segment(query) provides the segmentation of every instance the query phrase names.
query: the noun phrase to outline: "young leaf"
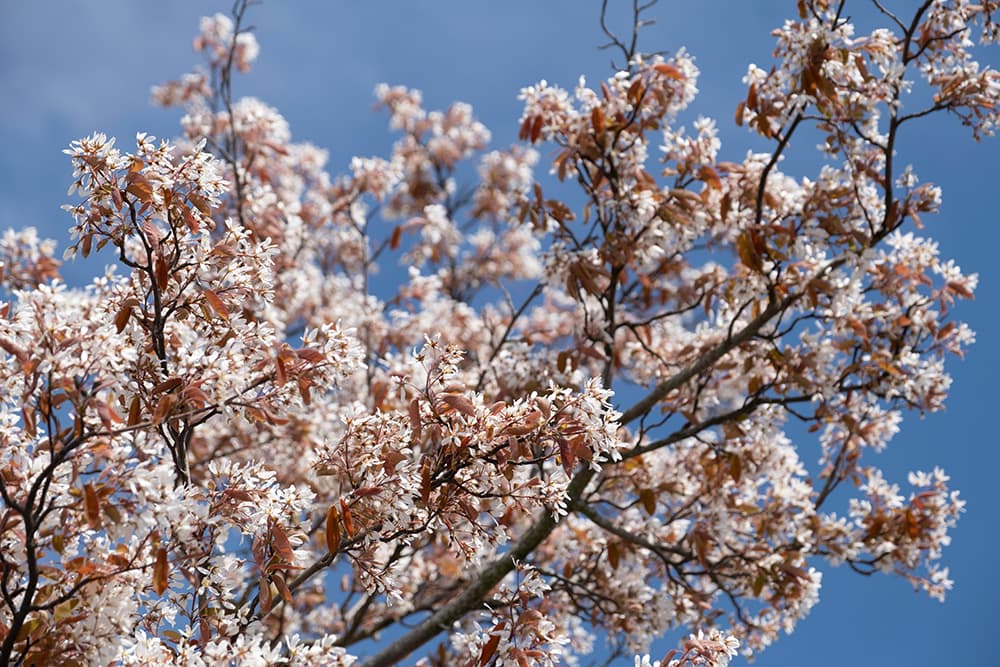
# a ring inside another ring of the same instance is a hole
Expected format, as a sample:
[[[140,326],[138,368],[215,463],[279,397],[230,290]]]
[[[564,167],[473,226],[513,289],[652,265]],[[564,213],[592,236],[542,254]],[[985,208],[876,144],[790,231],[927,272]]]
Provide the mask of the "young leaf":
[[[117,333],[121,333],[125,328],[131,316],[132,310],[131,306],[123,306],[116,315],[114,320],[116,327]]]
[[[229,311],[226,305],[216,292],[209,289],[204,289],[203,293],[207,302],[213,311],[222,319],[228,321],[229,317]]]
[[[260,607],[263,614],[269,613],[272,607],[273,598],[269,580],[267,576],[262,574],[259,579],[258,591]]]
[[[353,517],[350,508],[342,498],[340,501],[343,523],[347,532],[350,537],[354,537],[356,534],[356,527],[353,521]]]
[[[758,273],[763,273],[763,265],[762,260],[754,245],[748,233],[744,231],[737,239],[737,249],[741,262],[749,268]]]
[[[271,579],[278,591],[284,601],[288,604],[292,604],[292,594],[290,589],[285,581],[283,574],[277,571],[271,578]]]
[[[505,626],[505,622],[501,621],[494,626],[490,632],[490,637],[484,645],[481,651],[478,663],[479,667],[484,667],[490,662],[498,647],[501,637],[501,632]]]
[[[102,527],[100,499],[94,488],[90,483],[84,484],[84,508],[88,526],[93,530],[98,530]]]
[[[334,554],[338,553],[341,541],[340,520],[336,505],[331,505],[327,512],[325,526],[325,540],[329,553]]]
[[[456,394],[442,394],[441,398],[449,407],[470,417],[475,417],[476,413],[475,407],[471,400],[464,395]]]
[[[675,80],[683,80],[686,78],[680,69],[673,65],[666,63],[661,63],[654,65],[654,69],[659,73]]]
[[[158,595],[162,595],[168,588],[168,579],[169,567],[167,550],[161,546],[157,551],[153,569],[153,586],[154,590]]]
[[[293,563],[295,558],[294,553],[286,532],[278,524],[274,523],[270,528],[271,544],[275,551],[282,559],[286,563]]]
[[[156,283],[160,291],[164,291],[168,287],[170,278],[169,267],[166,261],[162,257],[158,257],[155,261],[154,270]]]
[[[642,489],[639,494],[640,501],[646,513],[651,516],[655,514],[657,501],[656,495],[654,491],[648,488],[646,489]]]
[[[172,377],[159,383],[152,389],[151,394],[154,395],[166,392],[169,392],[178,387],[184,382],[181,377]]]

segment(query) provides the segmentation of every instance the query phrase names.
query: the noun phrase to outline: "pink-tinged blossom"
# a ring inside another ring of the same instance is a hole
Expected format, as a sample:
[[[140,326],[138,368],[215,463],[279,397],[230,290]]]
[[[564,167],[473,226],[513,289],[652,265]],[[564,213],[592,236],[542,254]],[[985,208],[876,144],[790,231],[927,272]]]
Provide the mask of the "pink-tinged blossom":
[[[259,53],[259,46],[253,34],[249,32],[240,32],[234,36],[235,25],[231,17],[221,14],[216,14],[210,17],[203,17],[200,24],[201,33],[193,42],[193,50],[203,52],[212,67],[219,67],[231,57],[234,65],[240,72],[247,72]]]

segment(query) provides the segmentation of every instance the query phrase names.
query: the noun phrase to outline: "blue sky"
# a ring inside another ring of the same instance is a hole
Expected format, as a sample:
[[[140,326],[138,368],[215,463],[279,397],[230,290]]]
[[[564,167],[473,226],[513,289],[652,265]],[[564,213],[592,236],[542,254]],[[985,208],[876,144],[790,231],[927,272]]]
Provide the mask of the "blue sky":
[[[820,603],[798,629],[758,659],[759,665],[993,665],[993,615],[1000,610],[1000,575],[995,564],[1000,456],[992,417],[998,412],[996,382],[1000,358],[1000,227],[994,194],[1000,167],[1000,138],[975,144],[954,119],[942,117],[910,128],[902,137],[901,160],[913,163],[920,178],[943,186],[943,214],[927,220],[926,233],[939,241],[944,255],[981,276],[976,301],[962,303],[960,313],[979,334],[965,361],[951,360],[955,382],[946,412],[922,418],[911,414],[886,452],[875,459],[893,479],[905,482],[905,471],[943,465],[969,504],[945,558],[957,586],[944,605],[916,593],[903,580],[881,576],[865,578],[845,570],[826,570]],[[290,122],[294,141],[309,141],[330,151],[330,170],[339,172],[354,155],[386,154],[392,140],[384,115],[371,112],[373,86],[381,81],[421,88],[428,107],[440,108],[455,100],[468,101],[493,133],[493,146],[509,145],[517,136],[518,89],[541,78],[571,88],[582,73],[594,82],[610,74],[610,52],[596,50],[604,40],[598,27],[599,0],[386,0],[335,2],[271,0],[253,8],[250,18],[263,49],[254,72],[236,80],[236,93],[256,96],[279,109]],[[98,130],[117,137],[126,150],[138,130],[169,138],[178,132],[178,112],[150,107],[149,87],[189,71],[197,60],[190,47],[200,15],[228,10],[230,2],[109,0],[0,3],[0,228],[33,226],[65,247],[70,217],[61,210],[72,169],[61,151],[72,140]],[[795,12],[794,1],[663,2],[654,9],[659,21],[644,33],[645,48],[673,51],[682,46],[695,55],[702,74],[693,112],[719,118],[724,159],[740,159],[751,145],[748,134],[731,123],[748,62],[769,63],[773,28]],[[77,261],[64,271],[72,282],[100,272],[101,266]],[[611,0],[618,16],[626,19],[629,2]],[[1000,48],[986,58],[1000,63]]]

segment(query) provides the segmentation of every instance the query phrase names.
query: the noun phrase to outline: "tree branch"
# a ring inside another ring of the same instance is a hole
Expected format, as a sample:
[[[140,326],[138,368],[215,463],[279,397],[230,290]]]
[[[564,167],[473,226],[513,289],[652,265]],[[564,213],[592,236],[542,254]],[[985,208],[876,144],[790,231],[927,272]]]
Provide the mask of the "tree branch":
[[[557,519],[552,510],[547,509],[536,522],[509,551],[483,568],[462,593],[407,634],[392,643],[376,655],[361,663],[361,667],[388,667],[397,663],[439,633],[449,629],[453,623],[468,613],[480,607],[485,596],[510,573],[524,559],[544,541],[557,525]],[[576,474],[566,490],[570,504],[578,499],[595,473],[587,467]]]

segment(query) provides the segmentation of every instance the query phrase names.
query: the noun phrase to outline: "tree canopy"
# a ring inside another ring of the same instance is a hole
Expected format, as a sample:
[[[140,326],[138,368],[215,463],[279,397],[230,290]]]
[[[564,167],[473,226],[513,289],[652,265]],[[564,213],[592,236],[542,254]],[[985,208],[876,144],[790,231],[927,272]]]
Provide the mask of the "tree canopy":
[[[247,20],[251,2],[237,0],[230,14],[204,18],[194,44],[205,65],[154,90],[154,102],[183,110],[180,137],[164,141],[140,132],[127,150],[100,132],[71,143],[73,240],[64,257],[111,257],[116,264],[81,288],[62,284],[54,246],[29,228],[0,239],[0,664],[126,664],[451,665],[563,665],[589,655],[597,645],[646,667],[650,642],[673,629],[687,634],[662,665],[726,665],[733,656],[758,654],[816,605],[824,567],[892,573],[939,600],[953,586],[941,554],[964,504],[941,469],[909,473],[906,492],[870,460],[898,432],[904,413],[940,410],[951,382],[944,359],[962,353],[974,334],[951,312],[977,285],[921,231],[942,200],[899,149],[898,132],[932,114],[952,115],[978,141],[996,129],[1000,74],[976,61],[975,47],[997,40],[996,2],[925,0],[897,13],[881,2],[862,3],[882,27],[858,35],[843,1],[799,0],[775,35],[773,63],[747,67],[745,96],[725,119],[696,116],[698,68],[688,52],[645,52],[640,31],[654,5],[633,3],[630,35],[609,28],[606,1],[599,14],[618,68],[605,79],[568,90],[542,80],[523,89],[518,143],[498,149],[468,104],[427,110],[419,90],[381,84],[374,93],[397,139],[387,156],[355,157],[342,173],[328,171],[325,150],[295,141],[278,109],[234,92],[260,52]],[[734,122],[748,131],[747,147],[723,149],[717,125]],[[788,174],[781,161],[795,150],[816,166]]]

